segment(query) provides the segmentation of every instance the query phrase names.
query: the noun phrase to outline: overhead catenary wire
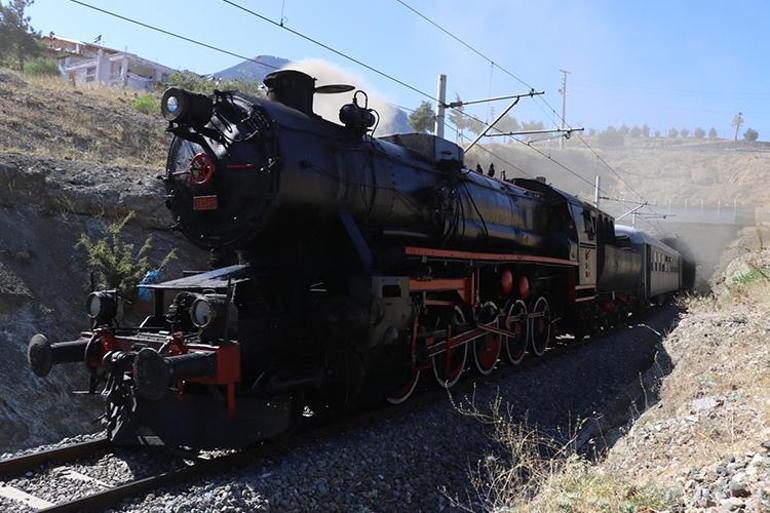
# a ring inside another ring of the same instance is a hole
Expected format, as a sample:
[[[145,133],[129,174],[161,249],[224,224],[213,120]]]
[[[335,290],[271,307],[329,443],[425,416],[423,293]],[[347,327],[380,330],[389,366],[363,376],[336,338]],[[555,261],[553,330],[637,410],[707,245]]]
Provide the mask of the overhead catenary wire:
[[[482,58],[498,69],[529,89],[534,89],[534,87],[524,80],[509,70],[504,67],[460,37],[453,33],[410,5],[406,2],[402,0],[394,0],[427,22]]]
[[[438,101],[433,95],[410,84],[390,74],[368,64],[359,59],[318,40],[299,31],[288,27],[285,23],[276,21],[268,17],[231,0],[219,0],[229,5],[292,34],[327,50],[341,57],[365,68],[389,80],[435,101]]]
[[[499,64],[494,60],[476,48],[466,41],[433,20],[407,3],[403,0],[394,0],[427,22],[475,53],[482,58],[489,62],[491,66],[497,68],[523,85],[531,89],[535,89],[530,84],[509,70]],[[532,149],[546,158],[593,187],[594,184],[577,173],[561,162],[544,153],[538,149],[514,138],[514,140]],[[461,110],[460,113],[486,125],[483,121]],[[501,131],[493,127],[494,130]]]
[[[70,2],[135,25],[215,51],[262,65],[272,69],[279,69],[278,67],[251,57],[208,43],[161,28],[141,21],[88,3],[81,0],[69,0]],[[300,36],[337,54],[345,57],[414,91],[435,101],[436,100],[432,95],[387,74],[316,40],[278,23],[278,26]],[[531,175],[511,162],[495,154],[488,149],[483,150],[527,176]],[[273,24],[277,23],[254,12],[253,14]],[[405,110],[415,111],[404,107],[396,106]],[[228,1],[231,5],[238,5]]]
[[[439,101],[433,95],[401,80],[360,60],[300,32],[229,0],[221,0],[277,27],[285,30],[372,71],[425,97],[434,101]],[[71,2],[130,23],[209,49],[225,54],[267,66],[273,69],[277,69],[277,67],[250,57],[189,37],[152,25],[143,22],[90,4],[81,0],[68,0]],[[594,185],[564,164],[553,158],[517,139],[513,139],[531,148],[589,185]],[[491,150],[481,147],[484,152],[512,167],[526,176],[532,177],[532,175],[506,159],[502,158]],[[451,108],[460,114],[476,121],[483,125],[488,126],[484,121],[457,108]],[[496,131],[501,132],[497,127],[491,127]],[[530,86],[521,80],[524,85]]]
[[[293,29],[251,9],[243,6],[231,0],[219,0],[272,25],[276,27],[287,31],[333,53],[365,68],[375,73],[415,92],[435,102],[439,101],[437,97],[388,73],[366,63],[361,60],[316,39],[297,30]],[[485,122],[455,107],[449,107],[449,108],[482,124],[488,126]],[[532,175],[525,172],[520,168],[494,154],[489,150],[485,150],[500,160],[517,169],[528,176]],[[533,89],[530,85],[520,81],[531,90]]]
[[[485,60],[489,62],[492,67],[496,67],[503,72],[515,80],[531,89],[533,88],[530,84],[517,75],[512,72],[501,65],[496,61],[463,39],[441,25],[423,13],[413,7],[403,0],[394,0],[423,19]],[[573,129],[552,107],[545,98],[539,98],[553,113],[560,120],[570,129]],[[608,167],[615,173],[617,173],[591,146],[580,136],[581,141]],[[536,105],[538,99],[536,98]]]
[[[418,16],[480,57],[490,63],[493,68],[495,67],[518,82],[532,89],[530,84],[514,73],[502,66],[496,61],[457,35],[436,22],[428,16],[413,7],[403,0],[394,0],[398,3]],[[629,182],[624,179],[620,173],[616,170],[587,142],[583,136],[579,134],[579,139],[610,172],[614,175],[634,193],[642,199],[644,198]],[[526,145],[569,172],[577,176],[569,167],[560,162],[531,145]],[[572,126],[567,123],[544,98],[539,99],[562,123],[564,126],[572,130]],[[581,180],[590,184],[592,183],[581,176]],[[514,138],[518,143],[527,144],[519,140]],[[534,102],[539,106],[537,97]],[[545,114],[550,117],[548,113],[544,111]]]
[[[477,145],[472,149],[479,149],[492,156],[501,162],[511,167],[525,176],[531,178],[535,178],[535,176],[521,168],[521,167],[495,153],[481,145]],[[460,130],[449,121],[445,126],[456,134],[460,134]],[[405,111],[413,113],[416,110],[411,108],[400,105],[395,105],[393,106]]]
[[[272,69],[280,69],[278,67],[263,61],[204,42],[199,40],[166,30],[162,28],[104,9],[79,0],[68,0],[73,3],[130,23],[172,37],[221,53],[259,64]]]

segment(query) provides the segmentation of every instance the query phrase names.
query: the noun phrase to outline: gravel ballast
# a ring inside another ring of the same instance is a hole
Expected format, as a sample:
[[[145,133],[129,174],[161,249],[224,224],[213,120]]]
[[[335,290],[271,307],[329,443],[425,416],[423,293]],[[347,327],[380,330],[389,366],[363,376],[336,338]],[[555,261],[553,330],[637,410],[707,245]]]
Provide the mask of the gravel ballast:
[[[499,396],[519,420],[526,418],[528,424],[550,435],[566,431],[580,419],[604,414],[603,409],[618,408],[613,398],[654,361],[662,333],[674,323],[677,314],[673,306],[651,311],[633,325],[581,342],[557,347],[541,358],[527,358],[519,368],[504,367],[472,384],[468,377],[458,391],[420,408],[395,410],[392,418],[296,446],[277,459],[260,461],[219,476],[164,490],[116,506],[114,512],[263,511],[287,512],[338,511],[365,512],[454,510],[449,496],[467,502],[470,473],[479,460],[497,450],[488,426],[457,410],[473,403],[482,411]],[[0,484],[14,487],[52,503],[99,491],[101,482],[112,485],[173,468],[182,461],[160,451],[118,449],[115,453],[99,456],[64,467],[53,467]],[[32,510],[0,498],[2,511],[28,511]],[[72,470],[93,479],[61,478]],[[89,437],[63,440],[61,446],[84,440]]]
[[[264,511],[286,512],[339,511],[364,512],[410,511],[445,511],[454,509],[448,496],[466,501],[470,473],[480,459],[496,450],[488,428],[477,420],[458,412],[452,402],[466,404],[472,400],[482,409],[499,396],[521,417],[548,434],[567,429],[579,419],[603,414],[603,408],[618,407],[612,393],[622,390],[653,362],[661,336],[676,319],[676,309],[668,307],[652,311],[636,324],[594,339],[555,349],[539,359],[529,358],[519,369],[502,368],[461,393],[391,419],[296,447],[275,461],[261,461],[226,474],[171,489],[160,490],[137,501],[127,501],[115,508],[116,512],[164,512],[205,511],[229,512]]]

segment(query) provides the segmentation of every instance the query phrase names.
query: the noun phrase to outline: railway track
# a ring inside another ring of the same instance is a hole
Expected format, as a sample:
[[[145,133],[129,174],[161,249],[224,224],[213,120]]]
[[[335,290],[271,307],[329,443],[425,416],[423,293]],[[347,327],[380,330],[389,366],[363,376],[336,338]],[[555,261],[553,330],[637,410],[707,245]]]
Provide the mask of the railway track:
[[[150,492],[162,488],[191,482],[201,477],[217,475],[266,459],[276,459],[292,449],[306,443],[331,437],[337,434],[410,414],[448,395],[445,389],[427,389],[417,394],[404,404],[397,407],[387,406],[347,415],[340,419],[323,418],[319,420],[312,420],[295,434],[257,445],[222,456],[206,457],[174,454],[180,464],[176,468],[154,473],[148,476],[112,485],[103,482],[101,490],[73,498],[65,502],[53,503],[25,492],[23,485],[16,488],[2,483],[12,477],[37,472],[42,466],[44,473],[56,465],[63,466],[98,455],[112,452],[113,448],[105,438],[25,455],[0,462],[0,496],[37,511],[62,513],[66,512],[101,511],[117,506],[122,500],[141,497]],[[554,348],[541,358],[530,358],[518,367],[506,366],[491,376],[479,378],[494,383],[516,369],[543,365],[569,348],[565,346]],[[476,385],[477,380],[465,379],[452,388],[452,396],[468,392]],[[163,451],[164,457],[174,453]],[[83,469],[81,474],[88,474],[88,469]]]
[[[99,438],[99,439],[83,442],[73,444],[28,454],[17,457],[4,460],[0,460],[0,478],[5,478],[14,476],[31,470],[38,466],[58,461],[64,461],[76,459],[80,459],[110,450],[110,442],[105,438]]]
[[[397,407],[388,406],[349,415],[339,421],[328,419],[310,422],[295,434],[260,444],[222,456],[204,457],[177,456],[180,462],[179,467],[111,486],[94,478],[94,482],[100,484],[102,489],[64,502],[54,503],[25,491],[23,484],[14,486],[2,483],[13,477],[33,479],[57,469],[102,454],[113,452],[113,448],[106,438],[39,452],[0,461],[0,497],[33,511],[52,513],[69,513],[101,511],[117,506],[123,500],[142,496],[160,488],[187,483],[201,477],[220,474],[261,460],[278,458],[293,448],[306,443],[330,437],[343,432],[407,414],[436,401],[438,397],[447,395],[446,390],[429,390],[414,397],[408,403]],[[76,472],[82,481],[88,479],[88,469]],[[461,390],[473,382],[469,381],[456,389]],[[163,450],[162,455],[174,454]],[[119,448],[124,451],[132,448]]]

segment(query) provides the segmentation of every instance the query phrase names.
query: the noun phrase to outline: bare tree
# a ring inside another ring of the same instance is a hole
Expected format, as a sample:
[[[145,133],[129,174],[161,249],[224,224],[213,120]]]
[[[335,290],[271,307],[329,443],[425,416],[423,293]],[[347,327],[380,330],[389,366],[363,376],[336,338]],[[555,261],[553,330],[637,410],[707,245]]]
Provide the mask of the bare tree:
[[[731,124],[735,129],[735,133],[734,140],[737,144],[738,136],[740,129],[744,122],[742,112],[738,112],[734,117]]]

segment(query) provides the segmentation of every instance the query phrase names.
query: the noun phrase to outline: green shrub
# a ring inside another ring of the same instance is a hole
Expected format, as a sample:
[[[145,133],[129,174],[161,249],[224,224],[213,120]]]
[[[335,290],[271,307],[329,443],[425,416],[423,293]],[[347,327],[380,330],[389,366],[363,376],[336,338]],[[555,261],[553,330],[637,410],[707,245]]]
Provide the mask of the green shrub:
[[[140,249],[136,252],[134,244],[124,241],[123,230],[128,222],[134,217],[134,212],[131,212],[120,221],[108,225],[106,235],[100,239],[92,239],[85,233],[81,234],[78,245],[84,249],[87,257],[87,263],[96,280],[95,286],[102,289],[115,289],[124,297],[131,299],[135,296],[138,284],[149,269],[161,269],[176,257],[174,249],[168,253],[158,266],[150,265],[147,255],[152,246],[152,238],[148,237]]]
[[[60,76],[61,74],[60,70],[56,61],[52,59],[44,57],[36,57],[26,62],[24,68],[24,73],[33,76]]]
[[[754,282],[761,280],[769,281],[770,279],[769,273],[770,269],[762,269],[755,267],[748,271],[737,275],[731,278],[729,286],[733,286],[748,285]]]
[[[240,92],[257,96],[263,95],[259,81],[241,80],[223,80],[204,77],[188,71],[183,71],[172,74],[165,85],[172,87],[178,87],[189,91],[209,95],[216,89],[221,91],[228,90],[236,90]]]
[[[133,107],[138,111],[147,114],[158,114],[160,111],[160,100],[153,95],[148,93],[136,97],[133,102]]]

